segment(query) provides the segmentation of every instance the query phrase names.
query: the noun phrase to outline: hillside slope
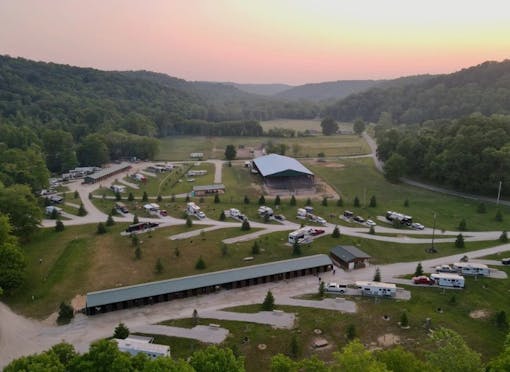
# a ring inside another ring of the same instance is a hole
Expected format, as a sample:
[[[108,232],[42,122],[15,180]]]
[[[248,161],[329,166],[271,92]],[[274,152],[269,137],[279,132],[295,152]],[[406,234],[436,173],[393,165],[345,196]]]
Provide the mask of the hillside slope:
[[[399,84],[389,87],[382,86],[373,88],[365,92],[353,95],[335,103],[326,108],[325,112],[339,120],[353,120],[359,117],[365,120],[374,122],[378,120],[381,112],[389,112],[396,123],[414,123],[432,119],[449,118],[456,118],[468,115],[474,112],[479,112],[486,115],[497,113],[506,114],[510,113],[510,59],[502,62],[487,62],[450,74],[433,76],[422,80],[418,79],[406,84]]]
[[[372,80],[345,80],[343,81],[327,82],[306,84],[290,88],[282,92],[275,94],[276,97],[288,100],[309,100],[315,102],[330,100],[341,99],[355,93],[362,92],[375,86],[382,81]]]

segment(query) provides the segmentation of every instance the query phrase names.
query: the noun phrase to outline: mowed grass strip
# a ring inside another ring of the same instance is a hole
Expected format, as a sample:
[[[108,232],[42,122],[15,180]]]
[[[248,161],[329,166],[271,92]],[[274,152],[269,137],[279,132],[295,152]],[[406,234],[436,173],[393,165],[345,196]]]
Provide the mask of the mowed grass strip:
[[[494,220],[498,207],[494,204],[486,203],[487,213],[477,213],[478,201],[445,195],[402,184],[392,184],[385,180],[384,176],[375,169],[372,159],[368,158],[346,159],[336,162],[306,164],[315,173],[323,179],[341,195],[344,201],[343,210],[349,210],[366,218],[370,216],[385,215],[387,210],[392,210],[413,216],[413,220],[421,223],[428,227],[433,227],[434,215],[436,215],[436,229],[457,230],[461,220],[465,218],[467,225],[467,230],[474,231],[503,230],[508,228],[508,222]],[[378,207],[372,208],[368,207],[369,202],[372,195],[376,197]],[[510,207],[499,206],[504,216],[510,217]],[[357,195],[362,207],[354,207],[353,203]],[[409,206],[405,208],[404,203],[407,198]]]
[[[160,140],[159,152],[156,160],[175,161],[190,160],[189,153],[196,152],[200,152],[204,153],[204,159],[224,159],[224,153],[227,145],[232,144],[237,148],[240,146],[247,148],[253,148],[260,149],[265,144],[272,142],[273,144],[280,143],[287,145],[288,149],[286,155],[297,157],[316,157],[320,152],[327,156],[346,156],[368,154],[370,150],[367,144],[361,137],[354,135],[341,135],[327,136],[317,135],[319,136],[283,138],[273,137],[202,137],[198,136],[194,137],[183,136],[169,137]],[[251,158],[250,154],[247,158]]]

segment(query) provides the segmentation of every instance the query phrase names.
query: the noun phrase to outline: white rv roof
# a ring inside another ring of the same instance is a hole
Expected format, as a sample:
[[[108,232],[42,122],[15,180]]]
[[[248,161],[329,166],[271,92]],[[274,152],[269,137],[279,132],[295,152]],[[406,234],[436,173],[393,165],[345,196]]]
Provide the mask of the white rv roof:
[[[432,275],[431,273],[431,278],[436,279],[434,278],[455,279],[464,279],[464,277],[457,274],[449,273],[433,273]]]
[[[354,283],[358,286],[362,286],[379,287],[385,288],[396,289],[396,285],[392,283],[377,282],[361,281],[357,281]]]
[[[154,344],[130,338],[124,339],[114,339],[118,344],[119,349],[122,348],[145,352],[154,352],[160,354],[165,354],[169,352],[170,347],[166,345]]]
[[[457,262],[453,264],[455,265],[454,266],[462,268],[464,267],[469,268],[467,267],[482,269],[488,269],[488,266],[484,264],[478,263],[467,263]]]

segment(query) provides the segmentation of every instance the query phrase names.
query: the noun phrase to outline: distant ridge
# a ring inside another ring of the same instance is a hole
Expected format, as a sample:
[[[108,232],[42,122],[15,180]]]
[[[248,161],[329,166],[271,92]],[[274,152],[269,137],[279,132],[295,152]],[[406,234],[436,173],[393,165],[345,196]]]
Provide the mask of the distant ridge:
[[[233,86],[240,90],[248,93],[260,95],[269,96],[275,95],[286,90],[293,88],[293,86],[285,84],[246,84],[230,82],[226,82],[222,84]]]
[[[288,100],[307,100],[315,102],[330,100],[336,100],[344,98],[350,95],[364,91],[373,87],[382,82],[382,80],[340,80],[340,81],[316,83],[313,83],[297,86],[278,93],[274,96]]]

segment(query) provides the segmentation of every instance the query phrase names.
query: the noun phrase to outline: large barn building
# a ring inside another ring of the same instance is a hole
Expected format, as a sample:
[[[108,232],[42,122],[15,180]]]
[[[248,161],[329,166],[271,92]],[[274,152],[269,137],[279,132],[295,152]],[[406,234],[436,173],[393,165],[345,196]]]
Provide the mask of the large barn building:
[[[266,185],[271,188],[278,189],[283,189],[290,190],[312,188],[315,184],[315,178],[313,173],[298,161],[296,159],[276,154],[269,154],[271,155],[262,156],[257,158],[252,161],[253,167],[263,178]]]
[[[85,311],[88,316],[106,312],[162,302],[185,297],[216,292],[222,289],[230,289],[241,288],[253,285],[291,279],[307,275],[318,274],[332,269],[332,261],[326,254],[315,255],[232,269],[166,280],[110,289],[87,293]]]

